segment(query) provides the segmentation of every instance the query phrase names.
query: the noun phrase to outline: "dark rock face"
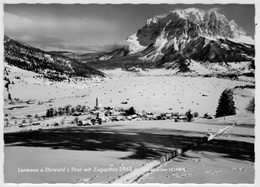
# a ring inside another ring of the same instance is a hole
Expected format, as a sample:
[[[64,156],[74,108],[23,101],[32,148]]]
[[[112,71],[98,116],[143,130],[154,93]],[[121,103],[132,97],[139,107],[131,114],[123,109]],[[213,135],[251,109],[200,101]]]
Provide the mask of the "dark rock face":
[[[249,46],[241,44],[238,44],[228,40],[223,40],[223,39],[215,41],[211,41],[207,44],[205,46],[205,38],[200,38],[198,39],[193,41],[187,44],[183,51],[184,55],[188,57],[197,61],[206,62],[204,61],[215,62],[234,62],[245,61],[249,61],[251,60],[250,56],[254,58],[254,46],[252,45]]]
[[[101,72],[89,67],[85,64],[83,64],[76,60],[59,54],[50,53],[30,46],[16,41],[5,36],[4,39],[4,59],[8,64],[13,65],[22,69],[28,70],[36,72],[42,72],[46,70],[50,72],[68,75],[73,76],[90,77],[93,75],[103,76],[105,75]]]
[[[166,62],[184,59],[192,59],[199,62],[234,62],[247,61],[251,61],[254,56],[254,46],[252,45],[248,45],[238,44],[228,40],[210,41],[209,40],[206,44],[206,40],[208,40],[202,37],[200,37],[196,40],[194,40],[188,43],[187,44],[181,52],[180,51],[176,51],[173,47],[168,48],[168,49],[163,51],[164,55],[164,56],[161,60],[162,62]]]

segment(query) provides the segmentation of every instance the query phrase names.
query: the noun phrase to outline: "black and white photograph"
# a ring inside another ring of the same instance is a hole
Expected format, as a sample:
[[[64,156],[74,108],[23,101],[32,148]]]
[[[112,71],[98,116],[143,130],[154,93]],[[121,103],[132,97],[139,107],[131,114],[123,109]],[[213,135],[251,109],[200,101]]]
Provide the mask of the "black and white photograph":
[[[256,6],[253,2],[220,4],[210,0],[207,4],[198,3],[188,4],[164,2],[152,3],[121,3],[115,4],[75,3],[69,4],[63,3],[3,3],[3,57],[2,65],[3,81],[2,85],[3,119],[3,182],[15,184],[27,183],[36,184],[54,184],[58,183],[81,184],[222,184],[255,184],[255,65]]]

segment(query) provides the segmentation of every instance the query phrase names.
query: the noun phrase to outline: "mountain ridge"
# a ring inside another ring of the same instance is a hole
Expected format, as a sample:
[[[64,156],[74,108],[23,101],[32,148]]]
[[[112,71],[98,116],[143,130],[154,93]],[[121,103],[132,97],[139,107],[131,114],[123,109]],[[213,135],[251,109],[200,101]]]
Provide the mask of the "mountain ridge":
[[[46,74],[47,73],[51,76],[58,76],[59,73],[62,76],[77,76],[89,78],[93,76],[99,76],[104,77],[105,75],[101,72],[92,68],[85,64],[81,63],[75,59],[68,56],[65,56],[61,54],[48,52],[17,41],[12,39],[5,35],[4,38],[4,61],[9,64],[27,70],[35,72],[40,73]]]

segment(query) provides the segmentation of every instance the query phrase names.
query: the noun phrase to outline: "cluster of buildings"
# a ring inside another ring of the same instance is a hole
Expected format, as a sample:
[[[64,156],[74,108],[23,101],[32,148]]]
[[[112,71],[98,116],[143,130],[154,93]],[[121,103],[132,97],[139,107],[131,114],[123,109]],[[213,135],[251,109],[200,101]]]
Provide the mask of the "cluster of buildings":
[[[145,120],[173,120],[177,122],[178,121],[187,121],[187,116],[185,115],[180,115],[177,113],[151,113],[153,112],[148,113],[143,111],[144,112],[136,112],[134,108],[130,107],[129,109],[125,109],[121,107],[111,108],[113,107],[104,107],[98,103],[98,98],[96,98],[96,104],[94,108],[87,111],[87,112],[80,114],[77,113],[78,120],[77,121],[77,125],[80,126],[92,125],[97,124],[101,124],[105,122],[116,121],[130,121],[134,120],[138,121]]]
[[[103,107],[99,102],[97,97],[96,99],[96,105],[92,108],[84,106],[80,106],[72,107],[71,106],[59,107],[57,110],[52,108],[48,109],[46,115],[33,119],[32,116],[23,122],[21,123],[17,123],[19,127],[34,126],[62,126],[67,125],[78,126],[99,125],[107,122],[122,121],[130,121],[153,120],[174,120],[175,122],[182,121],[189,121],[187,114],[180,115],[180,114],[172,112],[170,113],[159,113],[147,112],[143,111],[138,113],[133,107],[126,109],[122,107],[110,107],[112,106]]]

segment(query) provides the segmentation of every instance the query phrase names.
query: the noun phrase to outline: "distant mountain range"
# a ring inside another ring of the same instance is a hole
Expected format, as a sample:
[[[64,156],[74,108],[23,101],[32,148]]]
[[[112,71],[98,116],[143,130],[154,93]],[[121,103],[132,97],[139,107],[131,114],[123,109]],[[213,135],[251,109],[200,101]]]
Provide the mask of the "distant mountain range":
[[[136,32],[127,38],[128,46],[120,47],[108,52],[91,53],[80,55],[70,52],[65,51],[61,52],[56,51],[50,52],[46,52],[26,45],[5,37],[5,58],[8,63],[30,70],[41,69],[50,69],[71,75],[88,76],[94,74],[99,75],[103,75],[100,71],[94,70],[98,68],[138,67],[153,68],[163,68],[172,69],[178,72],[186,72],[193,71],[192,67],[200,65],[203,68],[212,67],[212,63],[219,66],[228,67],[230,63],[241,63],[240,68],[249,71],[254,72],[254,60],[255,54],[254,39],[250,36],[233,20],[229,20],[215,9],[211,9],[207,11],[194,8],[179,10],[174,10],[163,16],[156,16],[146,21],[145,25]],[[242,67],[244,63],[246,67]]]
[[[4,36],[4,59],[7,64],[13,65],[22,69],[28,70],[40,73],[47,73],[51,76],[58,75],[58,74],[62,75],[71,76],[90,77],[95,76],[104,76],[104,74],[98,70],[94,69],[83,63],[82,63],[75,58],[75,56],[66,56],[61,53],[57,53],[47,52],[30,46],[14,40],[9,38],[8,36]]]

